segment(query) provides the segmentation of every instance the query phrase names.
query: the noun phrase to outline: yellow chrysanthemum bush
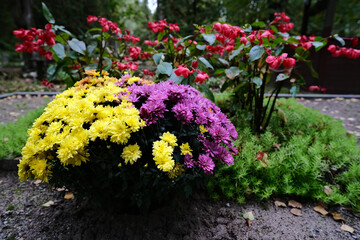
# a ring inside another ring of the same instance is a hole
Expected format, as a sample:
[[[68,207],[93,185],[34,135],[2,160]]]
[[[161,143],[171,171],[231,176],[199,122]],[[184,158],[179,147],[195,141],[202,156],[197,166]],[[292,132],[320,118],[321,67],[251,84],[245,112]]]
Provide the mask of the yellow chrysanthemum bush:
[[[199,184],[205,175],[213,173],[217,162],[229,165],[233,163],[232,153],[235,149],[232,141],[238,137],[234,127],[226,117],[213,103],[206,99],[196,90],[189,86],[174,84],[170,81],[157,84],[127,75],[119,79],[107,76],[105,71],[101,75],[94,71],[87,71],[87,76],[71,88],[58,95],[46,108],[44,113],[36,120],[29,132],[29,138],[22,152],[23,157],[19,164],[19,176],[22,181],[32,177],[48,182],[57,187],[65,187],[74,192],[79,199],[85,196],[100,204],[117,203],[121,206],[132,206],[147,209],[152,205],[158,205],[166,202],[176,194],[190,195],[194,184]]]

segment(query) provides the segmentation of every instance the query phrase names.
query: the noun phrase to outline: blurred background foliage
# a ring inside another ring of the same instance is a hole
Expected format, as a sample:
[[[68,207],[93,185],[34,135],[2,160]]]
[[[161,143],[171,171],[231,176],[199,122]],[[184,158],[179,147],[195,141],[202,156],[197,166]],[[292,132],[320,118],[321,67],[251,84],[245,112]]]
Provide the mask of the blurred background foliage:
[[[147,27],[146,22],[166,18],[169,23],[178,23],[181,29],[182,36],[188,35],[194,28],[193,24],[211,24],[218,20],[240,26],[246,23],[262,20],[269,22],[273,17],[274,12],[285,12],[295,24],[294,31],[300,33],[302,26],[305,4],[309,6],[308,11],[309,17],[305,34],[322,35],[328,8],[331,2],[336,3],[335,14],[333,20],[332,32],[344,37],[360,36],[360,5],[358,0],[255,0],[153,0],[157,5],[156,11],[152,13],[149,8],[147,0],[80,0],[76,1],[66,0],[59,1],[49,0],[0,0],[1,4],[0,11],[1,16],[0,23],[2,30],[0,37],[0,51],[14,52],[14,47],[17,42],[11,31],[21,28],[27,29],[31,27],[44,28],[46,21],[42,14],[41,1],[45,2],[55,18],[57,24],[65,26],[69,31],[77,35],[82,33],[89,28],[85,18],[89,15],[103,16],[117,23],[122,29],[126,28],[131,30],[132,34],[139,37],[143,40],[154,38]]]

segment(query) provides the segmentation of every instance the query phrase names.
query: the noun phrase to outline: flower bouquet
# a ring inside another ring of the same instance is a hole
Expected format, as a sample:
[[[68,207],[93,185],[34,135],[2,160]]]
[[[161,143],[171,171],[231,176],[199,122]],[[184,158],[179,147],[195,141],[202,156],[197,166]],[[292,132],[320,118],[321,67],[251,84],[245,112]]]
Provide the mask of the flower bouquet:
[[[47,107],[41,117],[36,120],[29,132],[29,138],[22,152],[23,157],[19,164],[19,176],[22,181],[32,177],[48,182],[57,187],[65,187],[74,193],[80,199],[85,196],[101,204],[116,202],[123,206],[131,206],[147,209],[151,206],[165,203],[169,198],[179,194],[190,196],[193,186],[199,184],[204,175],[213,174],[217,164],[233,164],[232,153],[236,152],[233,142],[237,137],[237,133],[233,125],[214,103],[205,98],[195,89],[189,86],[175,84],[171,81],[155,83],[125,74],[121,79],[109,77],[106,72],[86,71],[87,76],[71,88],[58,95]]]

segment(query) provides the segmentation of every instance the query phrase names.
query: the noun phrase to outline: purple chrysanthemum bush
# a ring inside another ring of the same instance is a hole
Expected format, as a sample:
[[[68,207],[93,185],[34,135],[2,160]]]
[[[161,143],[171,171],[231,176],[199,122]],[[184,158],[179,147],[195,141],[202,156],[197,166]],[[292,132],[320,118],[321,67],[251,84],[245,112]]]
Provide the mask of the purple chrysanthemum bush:
[[[89,76],[85,78],[74,87],[61,94],[46,108],[44,113],[34,124],[27,143],[23,150],[23,158],[19,165],[19,175],[22,180],[34,178],[49,182],[57,187],[65,187],[74,193],[80,199],[87,197],[103,205],[113,205],[108,202],[115,203],[121,206],[134,206],[145,210],[154,205],[163,204],[176,195],[190,195],[194,187],[199,185],[208,175],[213,174],[218,163],[230,165],[234,163],[233,155],[236,151],[233,141],[238,137],[234,126],[215,104],[201,95],[199,91],[190,86],[174,84],[172,81],[162,82],[156,84],[126,75],[119,79],[100,75],[95,72],[88,72]]]

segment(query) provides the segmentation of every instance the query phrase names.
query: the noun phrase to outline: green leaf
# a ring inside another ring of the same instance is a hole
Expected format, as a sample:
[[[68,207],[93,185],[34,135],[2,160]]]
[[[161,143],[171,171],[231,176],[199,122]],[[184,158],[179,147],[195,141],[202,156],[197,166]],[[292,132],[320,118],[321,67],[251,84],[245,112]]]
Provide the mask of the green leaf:
[[[243,214],[243,216],[245,219],[249,219],[250,221],[254,221],[254,219],[255,219],[253,214],[251,210],[250,212],[245,212],[247,213]]]
[[[295,85],[292,85],[291,90],[290,88],[290,92],[292,96],[293,97],[297,96],[296,95],[299,91],[299,86]]]
[[[52,48],[57,56],[61,59],[64,59],[65,55],[65,51],[64,47],[61,43],[57,43],[57,44],[52,47]]]
[[[97,43],[93,43],[89,45],[88,44],[87,51],[90,56],[93,52],[94,52],[97,47]]]
[[[166,34],[165,30],[164,32],[159,33],[157,37],[157,40],[160,42]]]
[[[164,54],[165,53],[158,53],[153,55],[153,59],[156,65],[159,65],[160,61],[161,61],[162,57]]]
[[[243,28],[244,32],[246,32],[250,33],[252,30],[252,29],[251,25],[247,24],[245,24]]]
[[[242,44],[238,49],[234,50],[230,56],[229,57],[230,62],[234,57],[235,57],[240,54],[240,53],[244,48],[244,47]]]
[[[77,52],[81,54],[84,54],[85,50],[86,50],[86,46],[84,42],[82,41],[77,40],[79,39],[73,38],[72,40],[68,41],[68,43],[71,49],[72,49]]]
[[[57,64],[52,64],[48,67],[47,72],[47,74],[48,78],[52,78],[55,74],[57,66]]]
[[[198,44],[197,46],[196,44],[196,48],[200,50],[205,50],[206,49],[206,45],[202,45]]]
[[[260,88],[262,84],[262,79],[259,77],[254,77],[252,78],[251,79],[251,83],[252,81],[255,85],[256,83],[257,88]]]
[[[69,52],[66,54],[66,55],[72,59],[77,59],[79,56],[79,54],[73,51]]]
[[[181,39],[177,42],[175,47],[178,47],[179,45],[180,44],[186,40],[192,37],[194,35],[189,35]]]
[[[226,76],[230,79],[233,79],[237,76],[243,71],[241,70],[237,67],[233,66],[225,70],[225,72]]]
[[[278,32],[278,28],[277,30],[276,26],[272,25],[269,27],[276,33]]]
[[[168,62],[162,62],[157,66],[157,71],[158,69],[159,73],[169,75],[167,76],[171,76],[173,72],[173,70],[172,65]]]
[[[229,81],[225,81],[223,85],[221,87],[220,92],[222,92],[226,91],[227,88],[231,87],[234,83],[234,81],[228,80]]]
[[[112,60],[110,58],[106,57],[104,57],[104,59],[106,63],[106,66],[105,64],[104,70],[107,71],[111,68],[112,64]]]
[[[203,33],[202,35],[205,40],[211,45],[215,42],[216,38],[215,34],[205,34]]]
[[[54,25],[53,27],[55,31],[59,31],[58,30],[69,35],[74,37],[74,35],[72,33],[65,29],[65,27],[60,25]]]
[[[255,27],[264,28],[266,26],[264,22],[260,21],[259,21],[252,23],[252,26]]]
[[[180,84],[184,78],[182,75],[178,76],[174,73],[174,70],[168,80],[171,80],[175,82],[173,83]]]
[[[315,48],[317,50],[323,47],[324,45],[324,43],[322,42],[312,42],[312,44]]]
[[[55,22],[55,20],[53,16],[44,2],[42,2],[42,6],[43,14],[45,18],[49,23],[54,24]]]
[[[213,93],[210,89],[208,85],[204,83],[202,84],[200,84],[200,88],[201,92],[203,92],[206,98],[207,98],[213,102],[215,102],[215,99]]]
[[[342,39],[344,38],[342,38],[337,34],[333,35],[334,38],[338,41],[339,41],[342,46],[346,45],[345,44],[345,41]]]
[[[229,62],[224,59],[220,58],[218,58],[219,62],[220,62],[225,65],[229,66]]]
[[[305,61],[305,62],[309,68],[313,77],[316,78],[318,78],[318,74],[313,67],[312,63],[309,59],[308,61]]]
[[[222,69],[218,69],[212,74],[216,75],[221,74],[225,72],[225,69],[221,68]]]
[[[281,73],[278,75],[277,74],[276,81],[281,81],[285,80],[289,78],[289,75]]]
[[[252,47],[249,53],[249,61],[251,62],[257,60],[262,56],[265,51],[264,48],[259,46],[260,45],[254,45],[256,46]]]
[[[203,57],[199,57],[198,59],[200,62],[201,63],[207,67],[207,68],[214,69],[212,65]]]

